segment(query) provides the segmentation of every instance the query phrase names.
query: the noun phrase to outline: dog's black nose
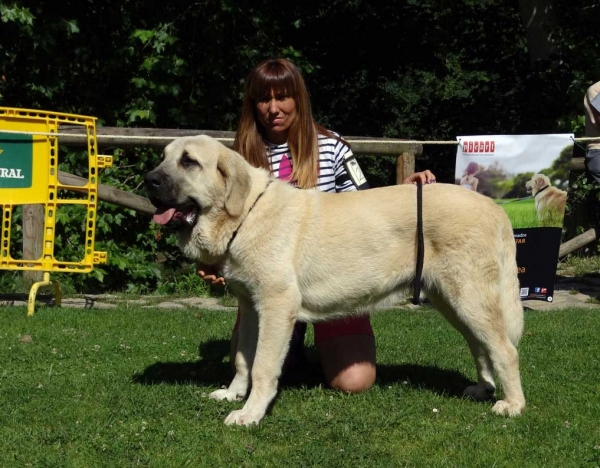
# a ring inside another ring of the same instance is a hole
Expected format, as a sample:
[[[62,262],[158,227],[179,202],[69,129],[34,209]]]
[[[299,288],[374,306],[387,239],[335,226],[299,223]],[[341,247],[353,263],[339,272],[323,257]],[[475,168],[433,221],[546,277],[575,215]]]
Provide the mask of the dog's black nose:
[[[160,187],[162,183],[162,178],[160,174],[156,171],[152,171],[146,175],[145,179],[145,183],[149,189],[156,189]]]

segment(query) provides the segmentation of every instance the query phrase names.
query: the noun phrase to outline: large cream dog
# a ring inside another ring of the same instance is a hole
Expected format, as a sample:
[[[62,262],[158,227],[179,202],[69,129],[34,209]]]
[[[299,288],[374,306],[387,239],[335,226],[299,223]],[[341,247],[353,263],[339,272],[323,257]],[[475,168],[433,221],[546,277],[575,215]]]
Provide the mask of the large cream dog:
[[[208,136],[177,138],[165,148],[163,162],[145,178],[151,201],[158,207],[155,222],[177,224],[180,248],[188,258],[208,264],[220,264],[226,280],[239,301],[241,312],[238,349],[235,359],[236,374],[228,388],[214,391],[211,398],[232,401],[249,397],[242,409],[231,412],[224,423],[247,425],[260,422],[277,392],[278,381],[295,321],[319,321],[367,311],[396,299],[415,278],[417,226],[416,186],[401,185],[356,192],[329,194],[313,190],[301,190],[273,178],[266,170],[253,168],[237,153]],[[423,187],[424,251],[423,290],[434,305],[465,338],[477,365],[478,384],[465,390],[465,394],[477,399],[490,399],[495,391],[494,370],[503,388],[505,398],[494,403],[493,412],[513,417],[524,411],[525,401],[521,386],[517,345],[523,329],[523,311],[519,296],[515,244],[511,225],[505,213],[490,199],[452,184],[434,184]]]
[[[551,185],[550,179],[545,174],[534,174],[530,180],[525,183],[526,190],[534,195],[537,216],[539,221],[544,222],[550,217],[558,215],[561,219],[564,214],[567,197],[567,192]]]

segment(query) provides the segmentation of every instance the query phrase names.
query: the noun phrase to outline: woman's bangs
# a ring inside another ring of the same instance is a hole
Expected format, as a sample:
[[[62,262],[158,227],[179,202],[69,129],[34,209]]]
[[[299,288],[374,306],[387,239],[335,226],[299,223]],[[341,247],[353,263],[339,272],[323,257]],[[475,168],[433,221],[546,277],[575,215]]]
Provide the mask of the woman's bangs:
[[[286,74],[265,74],[255,79],[250,93],[253,100],[257,101],[270,96],[272,91],[276,97],[285,95],[293,97],[296,95],[296,91],[293,86],[294,82],[292,77]]]

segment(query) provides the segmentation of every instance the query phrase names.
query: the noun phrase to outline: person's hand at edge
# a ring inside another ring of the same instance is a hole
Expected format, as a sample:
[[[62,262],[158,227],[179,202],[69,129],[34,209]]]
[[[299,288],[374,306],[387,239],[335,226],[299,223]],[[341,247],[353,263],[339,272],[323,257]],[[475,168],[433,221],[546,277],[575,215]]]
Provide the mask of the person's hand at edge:
[[[196,263],[196,272],[204,281],[213,285],[225,286],[225,280],[222,276],[218,276],[218,267],[214,265],[207,265],[199,263]]]
[[[412,184],[416,185],[419,181],[422,185],[426,184],[435,183],[436,181],[435,175],[429,170],[426,170],[422,172],[418,172],[414,173],[406,178],[403,182],[405,184]]]

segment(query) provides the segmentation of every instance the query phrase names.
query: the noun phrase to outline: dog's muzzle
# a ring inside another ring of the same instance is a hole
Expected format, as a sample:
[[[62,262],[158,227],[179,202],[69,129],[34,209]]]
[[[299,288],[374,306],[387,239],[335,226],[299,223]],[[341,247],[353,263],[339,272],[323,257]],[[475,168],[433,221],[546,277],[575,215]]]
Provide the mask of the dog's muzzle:
[[[153,217],[154,222],[171,228],[178,229],[185,227],[193,227],[198,220],[199,206],[190,200],[189,203],[182,204],[177,202],[175,196],[174,185],[169,177],[159,170],[154,170],[147,174],[145,178],[146,189],[151,202],[157,209]]]

